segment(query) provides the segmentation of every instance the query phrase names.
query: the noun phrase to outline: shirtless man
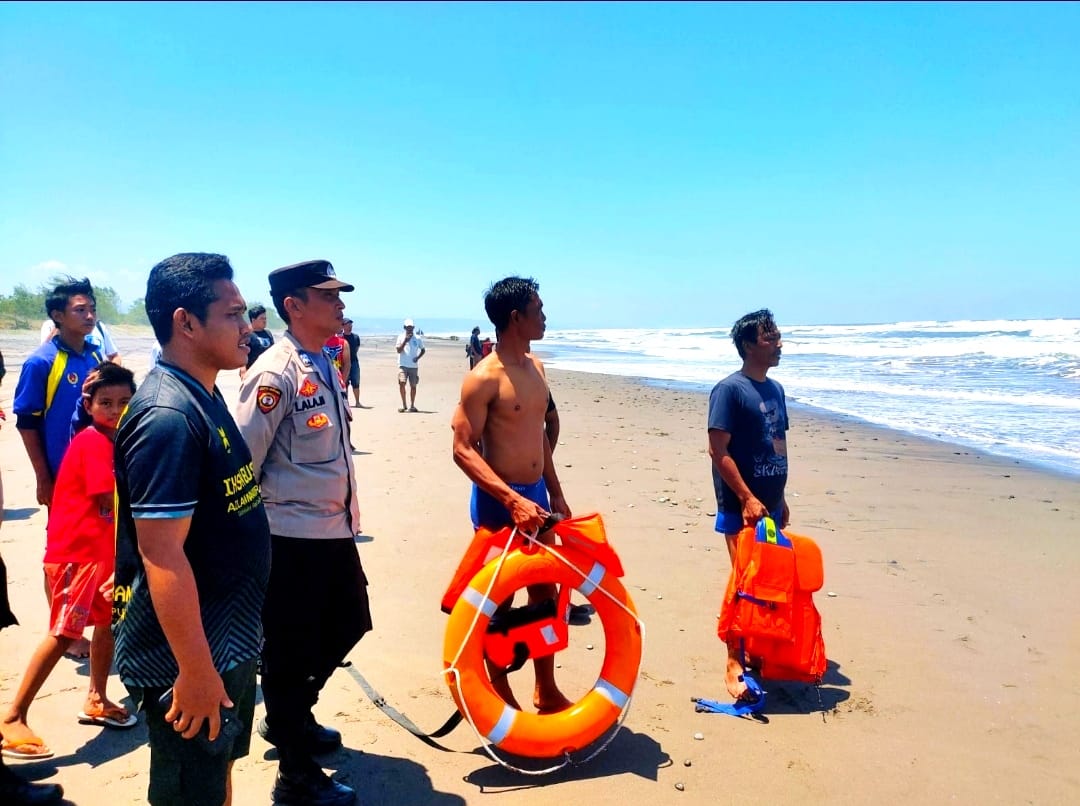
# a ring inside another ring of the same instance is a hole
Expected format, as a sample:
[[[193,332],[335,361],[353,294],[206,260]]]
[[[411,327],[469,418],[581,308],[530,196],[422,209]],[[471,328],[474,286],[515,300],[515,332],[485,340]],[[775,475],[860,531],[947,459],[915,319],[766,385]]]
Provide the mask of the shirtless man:
[[[542,362],[529,352],[531,340],[544,338],[546,318],[535,280],[510,277],[493,284],[485,296],[485,309],[496,331],[497,344],[492,354],[470,371],[463,382],[460,400],[452,419],[454,461],[474,483],[471,506],[474,529],[483,526],[494,529],[513,524],[526,533],[539,529],[551,513],[570,515],[551,456],[551,447],[545,436],[545,416],[548,405],[549,392]],[[554,680],[554,655],[534,660],[535,677],[534,705],[539,713],[554,713],[573,705],[559,690]],[[521,710],[504,676],[493,681],[496,691],[508,704]],[[529,587],[530,604],[553,597],[554,585]]]

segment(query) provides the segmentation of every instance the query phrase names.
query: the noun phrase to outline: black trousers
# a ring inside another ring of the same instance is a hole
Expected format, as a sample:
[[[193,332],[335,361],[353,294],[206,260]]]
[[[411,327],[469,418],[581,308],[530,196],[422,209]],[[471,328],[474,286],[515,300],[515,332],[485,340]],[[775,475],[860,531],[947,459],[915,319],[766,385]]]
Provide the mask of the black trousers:
[[[262,688],[268,721],[275,733],[283,767],[296,755],[303,757],[303,733],[319,694],[330,675],[357,642],[372,627],[366,581],[354,539],[304,539],[272,535],[272,558],[270,579],[263,611],[264,643],[262,654]]]

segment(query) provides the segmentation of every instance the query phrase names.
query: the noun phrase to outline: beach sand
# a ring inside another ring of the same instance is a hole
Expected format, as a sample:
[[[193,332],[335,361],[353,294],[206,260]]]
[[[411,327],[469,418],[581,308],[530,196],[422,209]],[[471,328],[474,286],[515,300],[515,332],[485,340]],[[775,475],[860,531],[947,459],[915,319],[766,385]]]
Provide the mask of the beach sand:
[[[791,411],[789,499],[793,530],[816,538],[825,554],[825,588],[814,597],[823,619],[830,668],[821,687],[767,682],[769,724],[693,711],[692,696],[724,700],[724,648],[715,636],[716,619],[729,565],[722,538],[712,531],[715,508],[706,449],[706,396],[608,376],[552,371],[549,376],[563,425],[556,460],[569,504],[577,514],[599,511],[626,570],[624,581],[646,626],[645,648],[633,704],[621,733],[591,762],[542,777],[514,775],[492,762],[464,723],[442,741],[448,753],[422,744],[372,705],[346,668],[334,673],[315,712],[320,721],[342,729],[346,748],[323,759],[326,768],[360,791],[362,804],[549,803],[643,804],[782,803],[1077,803],[1080,795],[1080,481],[966,450],[799,409]],[[360,351],[362,395],[353,430],[364,529],[358,545],[369,580],[375,628],[348,657],[388,701],[430,731],[454,710],[441,676],[444,617],[438,601],[470,537],[467,480],[452,462],[449,424],[466,364],[462,343],[430,342],[422,363],[417,414],[399,414],[395,354],[388,340],[365,339]],[[76,724],[87,680],[87,663],[63,659],[31,709],[31,725],[57,753],[53,760],[13,764],[31,778],[62,782],[71,802],[87,805],[145,802],[148,760],[145,724],[123,733]],[[0,544],[10,575],[10,597],[23,625],[0,632],[0,699],[8,702],[48,619],[40,583],[46,512],[35,504],[32,472],[11,418],[0,432],[0,456],[7,507]],[[603,634],[595,617],[590,625],[573,628],[559,675],[568,694],[580,697],[599,668]],[[235,765],[236,804],[268,803],[276,768],[274,750],[255,734],[250,755]],[[0,402],[9,413],[21,342],[0,336],[9,369]],[[225,398],[234,400],[239,381],[233,371],[219,379]],[[532,672],[515,675],[515,689],[527,702]],[[142,377],[147,357],[130,353],[128,362]],[[111,694],[127,694],[113,676]]]

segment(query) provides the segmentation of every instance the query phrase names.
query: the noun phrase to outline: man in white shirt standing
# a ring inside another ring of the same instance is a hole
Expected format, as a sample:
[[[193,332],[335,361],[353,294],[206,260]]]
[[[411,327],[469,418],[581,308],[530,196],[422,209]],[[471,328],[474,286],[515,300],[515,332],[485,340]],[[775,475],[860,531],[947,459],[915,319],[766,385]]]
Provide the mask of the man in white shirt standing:
[[[399,357],[399,370],[398,377],[401,405],[399,412],[417,412],[415,405],[416,391],[419,378],[418,373],[418,362],[426,352],[421,338],[414,334],[414,323],[412,319],[405,319],[403,324],[404,333],[398,337],[395,347]],[[406,382],[409,386],[410,400],[408,408],[406,408]]]

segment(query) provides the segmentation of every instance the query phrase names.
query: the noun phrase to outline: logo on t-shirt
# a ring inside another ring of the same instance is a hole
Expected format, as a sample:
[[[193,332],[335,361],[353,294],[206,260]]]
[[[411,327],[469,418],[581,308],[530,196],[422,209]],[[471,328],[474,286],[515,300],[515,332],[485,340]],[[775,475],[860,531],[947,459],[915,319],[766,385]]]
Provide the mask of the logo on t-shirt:
[[[276,408],[281,398],[282,391],[272,386],[259,386],[257,392],[257,407],[263,414],[267,414]]]
[[[74,372],[70,372],[66,375],[66,379],[69,384],[75,386],[78,382],[78,374]]]
[[[310,397],[316,394],[319,388],[318,384],[313,382],[309,379],[305,379],[299,391],[299,394],[304,397]]]
[[[327,427],[329,425],[330,421],[327,415],[323,413],[318,413],[311,416],[306,423],[309,428],[317,430]]]
[[[217,429],[218,434],[226,453],[231,453],[231,446],[227,435],[224,428],[219,426]]]

